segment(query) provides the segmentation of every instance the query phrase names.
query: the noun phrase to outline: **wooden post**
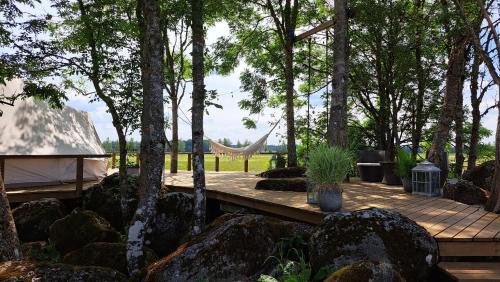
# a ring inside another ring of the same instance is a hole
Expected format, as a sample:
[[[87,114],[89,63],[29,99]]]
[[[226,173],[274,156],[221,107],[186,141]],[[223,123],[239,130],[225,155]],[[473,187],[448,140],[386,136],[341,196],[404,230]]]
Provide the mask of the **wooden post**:
[[[78,157],[77,159],[76,174],[76,192],[78,196],[81,195],[83,187],[83,176],[84,160],[82,157]]]
[[[192,167],[192,154],[190,153],[188,153],[187,168],[188,171],[191,171]]]
[[[249,168],[248,165],[248,159],[245,159],[244,162],[244,172],[247,173]]]
[[[112,161],[111,168],[114,169],[115,167],[116,158],[116,154],[114,151],[112,154],[112,158],[111,163]]]
[[[219,158],[217,155],[215,158],[215,171],[218,172],[219,172]]]
[[[0,159],[0,173],[1,177],[5,182],[5,159],[1,158]]]

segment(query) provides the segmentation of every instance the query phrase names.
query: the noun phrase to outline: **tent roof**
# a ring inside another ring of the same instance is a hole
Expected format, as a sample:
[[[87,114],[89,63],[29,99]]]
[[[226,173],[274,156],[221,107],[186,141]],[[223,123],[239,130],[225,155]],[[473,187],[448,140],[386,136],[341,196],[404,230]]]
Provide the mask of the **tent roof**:
[[[36,100],[30,98],[23,100],[17,100],[14,107],[0,104],[0,108],[3,112],[3,116],[0,117],[0,155],[100,155],[105,153],[90,116],[87,112],[83,112],[67,106],[60,110],[50,108],[46,102]],[[21,90],[22,92],[23,83],[19,80],[13,80],[4,85],[0,85],[0,94],[16,93]]]

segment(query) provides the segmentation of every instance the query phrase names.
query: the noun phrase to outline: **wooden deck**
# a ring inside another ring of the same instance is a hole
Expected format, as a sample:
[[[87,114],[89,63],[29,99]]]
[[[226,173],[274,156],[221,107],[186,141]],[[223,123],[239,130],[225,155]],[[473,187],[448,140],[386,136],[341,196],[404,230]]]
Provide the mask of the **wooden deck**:
[[[472,263],[468,262],[439,262],[439,267],[443,270],[450,276],[454,279],[458,281],[477,282],[485,282],[500,281],[500,263],[496,262],[476,262]]]
[[[450,200],[437,197],[428,197],[404,193],[401,187],[384,185],[379,183],[365,183],[354,180],[344,186],[344,211],[351,211],[372,207],[395,210],[410,218],[429,231],[438,241],[441,256],[500,256],[500,215],[486,212],[480,206],[471,206]],[[306,194],[302,192],[267,191],[254,189],[256,183],[260,178],[240,172],[206,172],[207,197],[306,222],[316,224],[320,222],[325,214],[320,211],[318,207],[306,204]],[[192,172],[181,172],[175,175],[167,174],[165,182],[173,191],[192,192]]]
[[[51,197],[59,199],[71,199],[81,197],[77,191],[76,183],[62,183],[64,184],[45,186],[28,187],[24,188],[7,188],[6,190],[9,202],[14,203],[23,202],[40,199],[41,198],[49,198]],[[82,187],[82,191],[86,190],[99,182],[100,181],[89,181],[83,182]]]

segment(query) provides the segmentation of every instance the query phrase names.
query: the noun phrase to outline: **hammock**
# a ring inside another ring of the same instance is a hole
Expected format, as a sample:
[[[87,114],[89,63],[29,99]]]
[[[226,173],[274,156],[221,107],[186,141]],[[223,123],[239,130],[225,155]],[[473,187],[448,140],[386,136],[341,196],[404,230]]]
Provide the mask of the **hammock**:
[[[234,160],[241,157],[245,160],[249,159],[261,149],[266,143],[268,137],[271,133],[276,127],[281,119],[271,128],[269,132],[252,144],[242,148],[235,148],[226,146],[217,142],[206,136],[207,139],[210,145],[210,149],[213,154],[217,157],[225,156],[231,158],[229,159]]]

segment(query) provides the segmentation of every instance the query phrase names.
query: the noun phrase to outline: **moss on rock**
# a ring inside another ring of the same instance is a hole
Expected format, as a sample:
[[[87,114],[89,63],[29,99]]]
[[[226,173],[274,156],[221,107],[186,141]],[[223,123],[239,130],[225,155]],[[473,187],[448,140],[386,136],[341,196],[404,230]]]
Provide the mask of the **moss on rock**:
[[[336,271],[327,278],[324,282],[401,282],[405,281],[398,272],[393,269],[392,265],[386,263],[382,263],[373,261],[362,261],[344,267]]]
[[[302,178],[296,177],[298,178],[276,178],[264,179],[257,182],[255,189],[260,190],[286,191],[303,192],[307,191],[308,184],[306,178]]]
[[[309,241],[310,261],[314,273],[324,267],[330,267],[336,269],[364,260],[375,260],[390,264],[408,281],[422,281],[426,278],[437,261],[437,244],[432,236],[424,229],[411,220],[396,212],[374,208],[347,213],[336,213],[327,216]]]
[[[277,168],[268,170],[259,174],[257,174],[257,176],[265,178],[287,178],[304,177],[305,175],[306,169],[302,167],[288,167],[284,168]]]
[[[58,220],[51,225],[50,230],[50,242],[54,244],[57,250],[64,254],[66,253],[80,248],[91,242],[116,242],[120,241],[120,234],[112,228],[109,222],[94,212],[77,208],[64,218]]]
[[[65,210],[64,205],[58,200],[54,198],[44,198],[42,199],[23,203],[18,207],[13,210],[13,214],[19,239],[24,242],[40,241],[47,240],[49,236],[49,227],[57,220],[64,217],[67,213]]]
[[[126,255],[126,244],[122,243],[95,242],[86,245],[82,248],[71,252],[65,255],[62,262],[67,264],[87,266],[99,266],[112,268],[126,274],[128,273]],[[146,267],[158,259],[155,253],[150,248],[145,248],[145,259]]]
[[[113,269],[101,267],[89,266],[78,266],[56,263],[37,263],[26,261],[7,261],[9,262],[0,263],[0,281],[17,282],[31,282],[35,281],[44,282],[79,282],[88,281],[111,282],[120,282],[127,281],[127,277],[123,274]]]
[[[23,259],[35,262],[60,262],[61,254],[57,251],[53,245],[48,244],[44,241],[33,242],[25,243],[21,245],[22,255],[23,253]]]
[[[236,215],[232,214],[219,217],[200,235],[180,247],[171,254],[149,267],[146,281],[196,281],[200,279],[207,279],[211,281],[250,281],[254,280],[272,265],[268,258],[276,253],[277,248],[276,244],[281,238],[293,235],[295,231],[300,233],[301,227],[293,227],[294,224],[259,215]]]

